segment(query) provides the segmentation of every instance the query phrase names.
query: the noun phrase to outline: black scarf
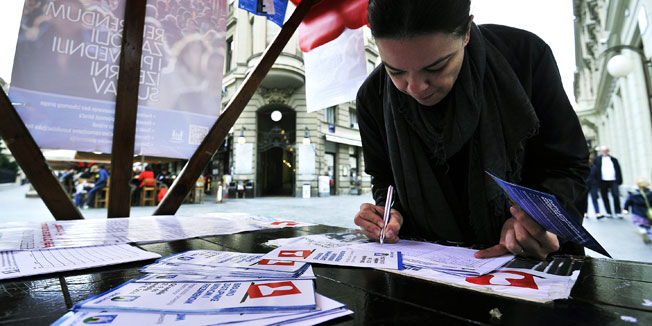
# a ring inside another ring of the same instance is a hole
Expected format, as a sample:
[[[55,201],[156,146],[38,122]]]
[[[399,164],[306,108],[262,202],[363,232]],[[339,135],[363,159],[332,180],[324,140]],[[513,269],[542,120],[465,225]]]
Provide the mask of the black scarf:
[[[434,107],[424,107],[409,96],[398,91],[387,75],[385,82],[384,109],[385,124],[388,136],[388,148],[399,201],[405,216],[400,235],[432,240],[445,240],[483,245],[491,245],[498,242],[503,222],[509,217],[508,206],[500,188],[483,172],[487,170],[511,182],[519,182],[525,141],[537,132],[539,123],[529,99],[508,62],[496,48],[485,40],[479,28],[473,23],[460,73],[450,93]],[[455,196],[450,193],[450,184],[461,180],[452,180],[448,174],[450,157],[466,150],[461,159],[468,160],[466,177],[467,203],[455,203]]]

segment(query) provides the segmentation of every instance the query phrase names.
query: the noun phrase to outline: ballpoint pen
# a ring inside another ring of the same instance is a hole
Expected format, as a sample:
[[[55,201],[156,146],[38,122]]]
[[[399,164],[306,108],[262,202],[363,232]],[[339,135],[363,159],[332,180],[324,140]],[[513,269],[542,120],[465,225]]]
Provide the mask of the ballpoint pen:
[[[387,194],[384,213],[383,216],[384,223],[380,234],[380,243],[381,245],[385,242],[384,241],[386,230],[390,215],[391,207],[393,204],[393,186],[389,185],[387,192]]]

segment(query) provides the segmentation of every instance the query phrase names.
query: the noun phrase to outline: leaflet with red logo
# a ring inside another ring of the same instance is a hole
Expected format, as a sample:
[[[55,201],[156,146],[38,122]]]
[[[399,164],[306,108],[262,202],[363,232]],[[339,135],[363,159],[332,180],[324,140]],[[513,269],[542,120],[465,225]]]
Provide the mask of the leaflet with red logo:
[[[401,252],[397,251],[377,250],[362,250],[347,248],[317,248],[287,246],[276,249],[263,256],[263,259],[296,261],[332,265],[357,267],[380,268],[402,270],[402,257]]]
[[[579,275],[583,261],[583,257],[565,256],[554,256],[551,260],[543,261],[521,258],[516,258],[497,270],[481,276],[463,276],[440,272],[427,268],[406,265],[405,269],[396,273],[461,287],[477,291],[512,297],[524,300],[540,302],[548,302],[559,299],[565,299],[569,297],[572,289]]]
[[[244,268],[274,272],[292,273],[295,274],[300,272],[306,268],[305,264],[295,263],[285,261],[265,259],[262,258],[263,254],[244,253],[223,251],[207,250],[191,250],[157,260],[158,262],[167,263],[181,263],[191,265],[216,266],[235,268]]]
[[[316,293],[317,310],[307,311],[260,313],[182,314],[164,314],[157,312],[141,312],[108,310],[104,311],[92,310],[77,310],[70,312],[63,316],[52,325],[65,326],[96,324],[109,324],[113,326],[149,325],[170,326],[222,325],[228,324],[260,326],[267,325],[278,325],[290,323],[304,322],[313,325],[342,316],[352,314],[351,310],[346,309],[346,305]]]
[[[242,312],[257,313],[277,311],[307,311],[316,309],[314,285],[312,280],[277,280],[271,281],[193,283],[178,283],[174,282],[160,283],[138,283],[130,281],[116,288],[75,305],[74,309],[84,309],[130,311],[156,311],[162,313],[181,313],[194,314],[217,313],[237,313]]]
[[[302,262],[262,259],[263,254],[258,254],[205,250],[192,250],[160,259],[156,263],[148,265],[140,270],[145,273],[171,274],[185,274],[204,275],[231,278],[243,278],[249,280],[273,278],[280,278],[293,279],[298,277],[304,273],[309,266],[309,264]]]
[[[247,276],[236,276],[217,274],[210,272],[206,272],[203,274],[183,274],[187,271],[176,269],[168,269],[163,273],[154,273],[148,274],[140,278],[134,280],[134,282],[193,282],[225,282],[227,281],[232,282],[255,281],[270,280],[279,279],[276,277],[255,275]],[[292,278],[294,280],[314,280],[316,277],[311,265],[302,274]]]

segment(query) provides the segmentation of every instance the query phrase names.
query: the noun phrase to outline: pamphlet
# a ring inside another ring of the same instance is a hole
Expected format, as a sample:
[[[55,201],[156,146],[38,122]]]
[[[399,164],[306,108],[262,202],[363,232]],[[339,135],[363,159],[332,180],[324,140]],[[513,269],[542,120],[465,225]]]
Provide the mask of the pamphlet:
[[[402,255],[400,251],[376,250],[363,250],[348,248],[326,248],[291,246],[285,246],[275,249],[262,257],[265,259],[298,261],[332,265],[345,266],[375,268],[383,268],[400,270],[403,268]]]
[[[536,221],[547,230],[565,239],[593,250],[610,258],[612,258],[608,253],[586,229],[569,214],[559,202],[554,195],[538,191],[504,181],[491,173],[487,172],[506,193],[508,197],[527,213]]]
[[[278,311],[305,311],[314,310],[316,306],[313,280],[277,280],[273,281],[194,283],[178,283],[174,282],[140,283],[130,281],[116,288],[75,305],[74,309],[85,309],[131,311],[155,311],[165,313],[179,313],[196,314],[238,312],[260,313]]]

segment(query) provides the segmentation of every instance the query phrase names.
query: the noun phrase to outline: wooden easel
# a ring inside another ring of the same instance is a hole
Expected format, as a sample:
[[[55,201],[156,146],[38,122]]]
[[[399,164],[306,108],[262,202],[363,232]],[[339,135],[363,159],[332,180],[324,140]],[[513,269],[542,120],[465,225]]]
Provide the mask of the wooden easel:
[[[131,202],[129,184],[132,174],[138,100],[138,84],[142,51],[144,23],[146,12],[146,0],[127,0],[126,3],[119,74],[117,90],[111,165],[112,169],[107,217],[129,217]],[[237,93],[228,104],[177,178],[164,199],[155,210],[154,215],[174,215],[187,195],[193,189],[194,183],[217,150],[289,40],[311,8],[318,0],[302,0],[275,39],[268,47],[256,67],[245,79]],[[62,186],[52,172],[43,155],[6,94],[1,91],[0,98],[0,135],[5,141],[12,154],[56,220],[84,219],[81,213],[72,202]]]

